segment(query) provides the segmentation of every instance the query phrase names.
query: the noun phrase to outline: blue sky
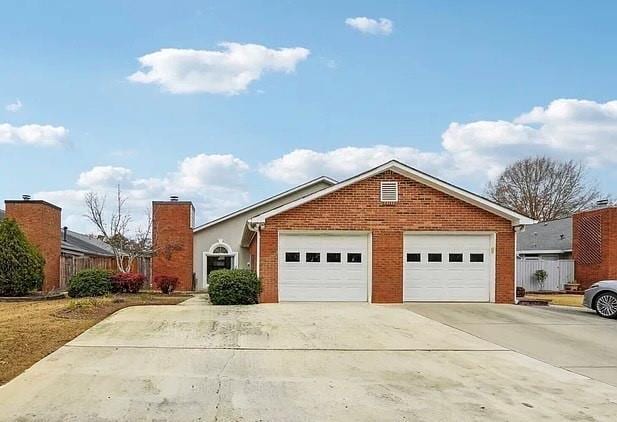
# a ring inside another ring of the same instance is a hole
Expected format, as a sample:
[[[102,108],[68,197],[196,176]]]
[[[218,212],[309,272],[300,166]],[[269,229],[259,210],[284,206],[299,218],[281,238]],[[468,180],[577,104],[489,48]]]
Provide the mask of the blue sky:
[[[614,2],[538,1],[336,1],[179,1],[169,2],[4,1],[0,10],[0,198],[15,198],[26,192],[63,206],[65,223],[84,230],[82,198],[85,191],[109,192],[119,182],[136,210],[174,193],[196,202],[199,223],[323,173],[340,179],[394,157],[479,193],[487,181],[514,159],[533,153],[584,160],[604,191],[614,194],[617,154],[616,29],[617,6]]]

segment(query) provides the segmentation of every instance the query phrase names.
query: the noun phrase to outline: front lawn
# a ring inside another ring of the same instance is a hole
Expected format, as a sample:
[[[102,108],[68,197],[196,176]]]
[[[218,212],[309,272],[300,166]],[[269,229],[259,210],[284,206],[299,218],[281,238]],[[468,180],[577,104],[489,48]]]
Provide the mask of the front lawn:
[[[167,295],[151,293],[113,295],[96,298],[69,299],[29,302],[0,302],[0,385],[4,384],[44,357],[57,349],[106,317],[122,308],[139,305],[175,305],[185,300],[190,296],[182,295]]]
[[[577,307],[582,307],[583,295],[575,294],[527,294],[524,298],[534,299],[549,300],[552,305],[572,306]]]

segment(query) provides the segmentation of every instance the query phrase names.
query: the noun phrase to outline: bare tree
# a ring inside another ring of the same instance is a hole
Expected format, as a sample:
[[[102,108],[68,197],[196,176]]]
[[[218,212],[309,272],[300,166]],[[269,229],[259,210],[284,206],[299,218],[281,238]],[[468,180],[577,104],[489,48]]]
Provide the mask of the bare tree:
[[[485,194],[490,198],[500,204],[510,208],[539,221],[546,221],[570,216],[575,212],[590,207],[600,196],[597,186],[588,180],[586,169],[580,162],[572,161],[560,161],[545,157],[530,157],[516,162],[507,167],[496,181],[488,183]]]
[[[108,244],[113,251],[119,272],[130,272],[133,263],[137,258],[151,256],[156,252],[152,245],[152,217],[148,214],[146,227],[137,227],[131,233],[130,228],[132,220],[131,214],[126,211],[126,198],[122,196],[120,186],[118,186],[113,211],[108,219],[105,214],[106,197],[93,192],[86,194],[85,199],[87,210],[86,218],[96,226],[99,232],[101,240]],[[174,245],[166,245],[168,250]]]

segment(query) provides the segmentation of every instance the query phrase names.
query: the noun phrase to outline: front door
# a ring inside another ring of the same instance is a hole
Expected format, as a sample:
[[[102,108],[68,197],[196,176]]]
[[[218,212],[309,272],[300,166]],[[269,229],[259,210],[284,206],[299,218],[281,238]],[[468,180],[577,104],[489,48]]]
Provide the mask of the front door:
[[[226,256],[220,255],[222,256],[207,256],[207,276],[209,276],[212,271],[223,269],[231,269],[233,266],[233,256]]]

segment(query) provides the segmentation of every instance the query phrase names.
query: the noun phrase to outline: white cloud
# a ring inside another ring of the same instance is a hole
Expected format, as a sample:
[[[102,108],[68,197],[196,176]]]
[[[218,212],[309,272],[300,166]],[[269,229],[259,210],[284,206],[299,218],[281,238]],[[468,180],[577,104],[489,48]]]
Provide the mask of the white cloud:
[[[548,155],[558,158],[582,160],[593,167],[606,167],[617,164],[617,101],[602,103],[587,100],[559,99],[544,107],[536,107],[512,120],[478,121],[466,123],[452,122],[442,135],[441,147],[435,151],[423,151],[409,147],[399,147],[380,145],[361,148],[349,147],[323,152],[304,149],[295,150],[262,166],[260,171],[269,178],[295,183],[323,174],[342,178],[350,176],[394,158],[432,174],[451,180],[477,186],[495,177],[510,163],[517,159],[532,155]]]
[[[8,104],[5,106],[5,110],[13,113],[19,111],[23,106],[22,102],[18,99],[13,103]]]
[[[244,184],[244,175],[250,168],[245,162],[231,155],[212,155],[200,154],[195,156],[186,158],[179,163],[176,170],[158,177],[136,178],[131,170],[123,167],[97,166],[80,174],[75,189],[68,189],[35,193],[33,197],[47,200],[63,208],[63,222],[73,229],[91,233],[93,229],[84,216],[85,212],[84,195],[91,191],[106,195],[108,206],[112,203],[116,194],[116,185],[120,184],[123,196],[127,198],[126,204],[132,215],[136,225],[143,224],[146,218],[146,210],[150,208],[151,200],[165,200],[171,195],[177,195],[186,200],[193,200],[200,223],[234,210],[246,204],[250,200]]]
[[[324,152],[318,152],[306,149],[298,149],[291,152],[262,166],[260,171],[270,179],[291,183],[300,183],[321,175],[329,176],[340,180],[381,164],[392,159],[397,159],[410,165],[417,166],[428,171],[436,171],[439,166],[445,166],[448,158],[440,154],[426,152],[410,147],[396,147],[384,145],[378,145],[371,147],[346,147]]]
[[[356,17],[354,18],[348,18],[345,20],[345,24],[361,32],[374,35],[390,35],[393,30],[393,23],[390,19],[384,18],[374,19],[366,17]]]
[[[131,179],[130,178],[132,173],[130,169],[121,167],[105,166],[96,166],[88,171],[80,173],[77,183],[78,186],[92,188],[116,186]]]
[[[62,126],[58,126],[31,124],[20,126],[14,126],[8,123],[0,124],[0,144],[22,144],[44,146],[54,146],[59,145],[65,142],[68,135],[68,130]]]
[[[160,85],[163,90],[176,94],[199,93],[224,94],[233,95],[245,91],[251,83],[261,78],[262,74],[268,71],[289,73],[294,72],[297,64],[309,57],[310,51],[302,47],[273,49],[257,44],[243,44],[227,42],[219,44],[223,50],[202,50],[167,48],[140,57],[139,61],[143,69],[132,74],[127,78],[133,82]]]

